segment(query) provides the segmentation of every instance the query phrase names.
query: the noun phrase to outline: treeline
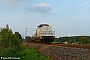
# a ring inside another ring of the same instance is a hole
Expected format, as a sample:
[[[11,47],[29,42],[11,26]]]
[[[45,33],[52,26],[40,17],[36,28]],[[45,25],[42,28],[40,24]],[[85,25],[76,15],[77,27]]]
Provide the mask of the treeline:
[[[74,43],[77,44],[90,44],[90,36],[75,36],[67,37],[68,36],[64,37],[55,38],[54,42],[61,43],[68,42],[70,44]]]

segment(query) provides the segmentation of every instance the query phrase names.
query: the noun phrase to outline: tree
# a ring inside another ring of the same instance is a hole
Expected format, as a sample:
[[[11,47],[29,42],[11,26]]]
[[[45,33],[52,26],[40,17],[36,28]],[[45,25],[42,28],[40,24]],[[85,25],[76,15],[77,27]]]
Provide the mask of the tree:
[[[62,43],[63,42],[59,39],[61,38],[55,38],[54,42],[58,43]]]
[[[31,37],[30,36],[26,36],[25,39],[27,42]]]
[[[11,55],[17,51],[19,46],[20,46],[21,42],[21,34],[20,36],[19,32],[17,32],[13,34],[13,33],[11,29],[9,29],[8,23],[6,26],[7,27],[1,28],[0,33],[0,56],[13,56]]]
[[[1,41],[0,39],[0,45],[4,47],[10,47],[11,43],[11,39],[12,33],[13,33],[11,29],[10,30],[8,25],[5,26],[7,27],[2,28],[0,32],[0,37]]]
[[[82,38],[81,43],[84,44],[89,44],[90,43],[89,39],[85,36],[82,36]]]
[[[68,42],[68,43],[72,44],[73,42],[73,41],[69,39]]]
[[[19,39],[23,39],[22,38],[19,32],[15,32],[15,34]]]

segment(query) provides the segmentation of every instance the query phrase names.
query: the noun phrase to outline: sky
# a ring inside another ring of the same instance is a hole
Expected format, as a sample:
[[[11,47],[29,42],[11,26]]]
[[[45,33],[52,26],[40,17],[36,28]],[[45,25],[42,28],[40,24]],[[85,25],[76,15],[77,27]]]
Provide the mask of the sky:
[[[31,36],[36,33],[35,32],[37,28],[38,25],[44,23],[46,23],[50,25],[51,27],[52,25],[52,30],[55,31],[55,35],[56,37],[67,36],[71,36],[90,35],[90,26],[89,28],[90,24],[90,0],[0,0],[0,28],[5,27],[6,24],[9,24],[10,28],[15,32],[15,31],[20,32],[21,35],[24,36],[25,36],[25,30],[27,27],[27,35]]]

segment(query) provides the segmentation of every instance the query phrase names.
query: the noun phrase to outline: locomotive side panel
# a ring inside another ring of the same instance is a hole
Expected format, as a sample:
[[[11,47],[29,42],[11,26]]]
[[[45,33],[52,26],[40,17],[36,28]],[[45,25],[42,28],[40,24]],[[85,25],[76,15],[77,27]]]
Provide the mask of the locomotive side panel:
[[[42,34],[40,34],[41,28],[37,28],[36,33],[36,37],[38,37]]]

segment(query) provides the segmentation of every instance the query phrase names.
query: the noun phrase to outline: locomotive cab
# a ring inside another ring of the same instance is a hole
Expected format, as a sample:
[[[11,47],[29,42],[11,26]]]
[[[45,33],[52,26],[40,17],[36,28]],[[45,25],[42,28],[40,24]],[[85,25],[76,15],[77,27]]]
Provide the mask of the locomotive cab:
[[[47,24],[40,24],[37,29],[36,32],[36,38],[37,36],[40,41],[41,42],[48,43],[53,42],[54,38],[55,38],[54,33],[55,35],[55,31],[52,31],[52,27]]]

